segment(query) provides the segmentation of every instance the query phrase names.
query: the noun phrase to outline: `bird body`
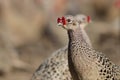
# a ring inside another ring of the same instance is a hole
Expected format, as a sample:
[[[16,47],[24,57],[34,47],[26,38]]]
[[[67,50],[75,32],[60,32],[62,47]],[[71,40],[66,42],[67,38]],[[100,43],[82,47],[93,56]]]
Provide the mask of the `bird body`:
[[[120,80],[120,70],[119,66],[117,66],[114,64],[107,58],[103,55],[102,54],[102,53],[96,51],[86,43],[84,39],[82,37],[82,32],[81,34],[79,29],[78,28],[75,32],[71,31],[68,31],[68,33],[71,39],[70,39],[68,51],[69,51],[68,55],[71,55],[68,57],[71,57],[73,62],[72,62],[76,71],[78,74],[79,75],[81,76],[82,80]]]
[[[118,66],[113,63],[100,52],[98,52],[95,50],[93,48],[87,35],[83,29],[85,25],[81,24],[83,23],[86,24],[86,19],[82,19],[83,21],[83,22],[75,16],[75,17],[68,16],[64,18],[58,20],[59,25],[63,27],[63,28],[67,30],[68,34],[69,41],[68,46],[64,47],[65,48],[60,49],[54,53],[53,54],[53,55],[42,64],[40,66],[33,75],[32,80],[120,80],[120,70],[119,66]]]
[[[68,53],[68,48],[66,45],[65,47],[58,50],[53,53],[51,57],[46,60],[46,61],[41,64],[34,74],[32,78],[32,80],[72,80],[72,78],[69,71],[68,66],[68,59],[67,61],[68,55],[67,57]]]
[[[39,67],[35,72],[32,77],[32,80],[73,80],[73,79],[70,73],[68,65],[68,45],[66,45],[66,46],[60,49],[59,49],[53,53],[51,57],[50,57],[39,66]],[[82,22],[82,19],[80,19],[87,16],[81,14],[79,15],[77,15],[76,18],[77,20]],[[88,37],[84,31],[85,30],[82,30],[84,34],[84,38],[87,39],[88,44],[91,46],[92,46],[89,39],[86,37]],[[82,29],[86,28],[84,26],[83,25]],[[68,17],[69,19],[69,16],[65,16]]]
[[[81,26],[76,24],[76,25],[77,26],[73,25],[74,21],[72,24],[69,23],[64,26],[63,24],[62,28],[63,26],[66,30],[67,28],[69,40],[68,55],[68,60],[69,68],[72,68],[69,66],[73,66],[72,70],[73,69],[75,69],[75,71],[79,77],[83,80],[120,80],[120,70],[119,66],[118,66],[113,63],[100,52],[98,52],[91,47],[86,41],[84,37],[84,34],[82,32]],[[71,72],[71,76],[73,73],[74,72]],[[71,26],[73,27],[70,27]]]

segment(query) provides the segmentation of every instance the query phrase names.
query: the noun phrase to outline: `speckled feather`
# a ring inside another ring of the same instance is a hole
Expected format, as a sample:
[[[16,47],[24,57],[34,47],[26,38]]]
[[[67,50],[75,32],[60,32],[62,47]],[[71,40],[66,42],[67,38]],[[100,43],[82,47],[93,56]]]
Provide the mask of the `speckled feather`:
[[[60,49],[53,53],[51,57],[46,60],[46,61],[42,63],[38,69],[37,69],[33,75],[32,80],[73,80],[68,67],[68,45],[66,46],[65,47]],[[80,15],[76,18],[79,18],[76,20],[81,20],[81,18],[87,17],[83,15]],[[65,21],[63,19],[59,18],[58,18],[57,22],[61,22]],[[91,46],[92,46],[89,39],[87,39],[88,44]],[[85,33],[84,38],[87,38],[87,36]],[[72,17],[68,15],[67,17],[70,18],[68,17]],[[61,21],[62,19],[63,21]]]
[[[103,53],[95,51],[92,47],[93,46],[90,46],[89,42],[86,42],[85,37],[83,40],[83,37],[80,37],[81,39],[80,41],[79,39],[75,40],[76,41],[72,43],[73,48],[72,46],[71,52],[74,53],[73,58],[74,60],[77,56],[78,57],[77,62],[78,62],[77,65],[79,69],[78,68],[78,75],[79,75],[81,79],[78,80],[120,80],[120,67],[111,62],[107,57],[103,55]],[[60,49],[53,53],[53,55],[40,65],[40,66],[33,75],[32,80],[73,80],[70,73],[68,66],[68,48],[67,46],[61,49]],[[84,36],[83,34],[80,34],[80,36]],[[81,40],[84,41],[81,44]],[[82,57],[80,60],[80,56],[82,56]],[[85,70],[82,71],[82,69],[85,69]],[[85,67],[86,67],[87,67],[86,70]],[[81,53],[83,54],[78,54]],[[78,32],[77,34],[79,34]],[[86,66],[83,66],[84,65]],[[80,72],[79,71],[80,69]],[[79,74],[80,73],[80,76]],[[96,75],[93,75],[94,74]]]
[[[72,78],[69,71],[68,66],[68,62],[67,57],[68,59],[67,53],[68,55],[68,50],[67,46],[65,47],[60,49],[53,53],[53,55],[51,57],[41,64],[39,68],[37,69],[32,78],[32,80],[72,80]]]
[[[81,76],[82,80],[120,80],[120,67],[116,65],[105,56],[103,55],[104,54],[93,49],[94,48],[90,46],[86,41],[83,36],[83,34],[79,26],[77,29],[72,30],[68,30],[69,40],[68,54],[73,64],[72,65],[74,66],[75,70],[77,73],[77,75]]]

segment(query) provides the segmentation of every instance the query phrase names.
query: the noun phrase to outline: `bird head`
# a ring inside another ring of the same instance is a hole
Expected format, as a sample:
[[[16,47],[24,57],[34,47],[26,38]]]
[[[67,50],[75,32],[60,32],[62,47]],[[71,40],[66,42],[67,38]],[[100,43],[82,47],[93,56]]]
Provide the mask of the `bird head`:
[[[84,29],[90,22],[91,24],[91,20],[90,16],[85,16],[87,15],[78,14],[80,15],[76,15],[75,18],[78,23],[79,23],[80,27]]]
[[[89,22],[90,24],[90,17],[88,16],[83,15],[79,14],[81,15],[72,16],[70,15],[60,18],[57,19],[58,26],[62,26],[64,29],[71,30],[75,30],[79,27],[83,27],[84,28]]]

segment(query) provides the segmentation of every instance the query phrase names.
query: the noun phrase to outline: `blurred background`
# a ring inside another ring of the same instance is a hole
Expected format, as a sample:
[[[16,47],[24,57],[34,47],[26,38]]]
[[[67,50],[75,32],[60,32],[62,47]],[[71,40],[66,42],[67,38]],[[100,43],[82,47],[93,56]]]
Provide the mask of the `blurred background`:
[[[36,70],[41,63],[43,61],[49,57],[54,51],[66,45],[68,41],[66,31],[59,27],[57,27],[56,21],[57,17],[62,17],[60,16],[71,14],[69,15],[83,14],[91,16],[92,20],[93,20],[92,23],[87,26],[85,30],[86,30],[91,40],[92,44],[96,50],[104,52],[113,62],[119,65],[120,65],[120,0],[68,0],[0,0],[0,80],[30,80],[34,71]]]

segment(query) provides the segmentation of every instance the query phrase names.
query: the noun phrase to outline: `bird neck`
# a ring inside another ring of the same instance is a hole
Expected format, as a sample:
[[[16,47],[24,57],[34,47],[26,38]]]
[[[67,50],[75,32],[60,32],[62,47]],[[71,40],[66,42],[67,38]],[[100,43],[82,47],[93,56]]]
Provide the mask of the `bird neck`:
[[[86,65],[87,63],[86,62],[90,61],[89,60],[89,58],[87,57],[85,57],[90,55],[92,54],[84,53],[84,50],[82,49],[88,48],[92,48],[91,44],[90,46],[89,44],[86,40],[84,36],[84,34],[81,28],[80,27],[75,30],[68,30],[69,43],[68,48],[68,60],[69,68],[72,76],[74,74],[72,73],[77,74],[77,76],[81,76],[80,73],[81,75],[81,71],[84,69],[86,69],[85,63]],[[81,70],[79,70],[80,66],[82,70]]]
[[[71,41],[79,41],[79,42],[83,41],[87,43],[91,48],[92,46],[91,42],[87,34],[82,26],[81,27],[77,27],[79,28],[74,31],[72,30],[68,30],[68,34],[70,42]]]
[[[73,43],[81,45],[82,47],[82,45],[86,45],[92,47],[91,43],[89,39],[89,38],[84,30],[79,27],[75,30],[68,30],[69,44],[75,44]]]
[[[73,55],[72,55],[72,49],[74,49],[72,47],[76,45],[75,43],[77,43],[77,41],[79,41],[79,38],[81,38],[80,41],[81,42],[82,39],[83,38],[81,34],[81,29],[80,28],[79,29],[77,29],[74,31],[73,30],[68,30],[69,44],[68,44],[68,66],[69,66],[69,69],[72,77],[73,77],[73,80],[82,80],[79,78],[81,76],[78,73],[76,69],[76,67],[74,61],[72,60]],[[82,37],[82,38],[81,37]],[[73,45],[72,45],[73,44]],[[72,46],[71,45],[72,45]]]
[[[88,45],[92,47],[91,41],[88,36],[86,32],[85,33],[85,28],[82,28],[81,30],[85,41],[89,44]]]

